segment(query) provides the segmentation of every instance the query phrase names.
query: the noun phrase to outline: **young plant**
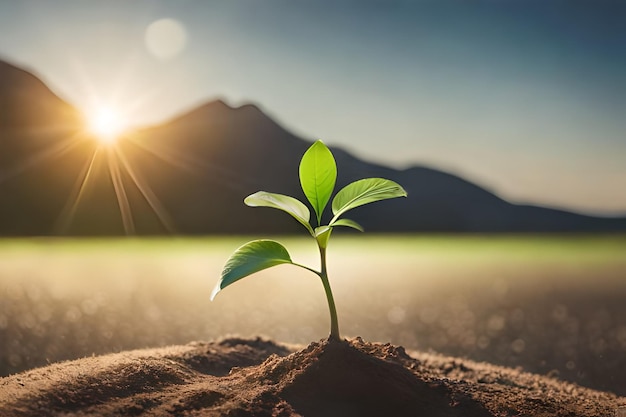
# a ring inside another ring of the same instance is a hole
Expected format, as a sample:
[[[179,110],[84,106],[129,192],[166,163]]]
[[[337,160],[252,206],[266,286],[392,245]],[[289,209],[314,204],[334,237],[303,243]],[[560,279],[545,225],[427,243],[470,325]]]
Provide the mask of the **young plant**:
[[[357,207],[377,201],[399,197],[406,197],[407,193],[401,186],[394,182],[383,178],[370,178],[358,180],[347,185],[336,194],[331,204],[333,216],[328,224],[322,225],[322,215],[334,190],[337,174],[336,164],[332,153],[321,141],[317,141],[304,153],[299,166],[299,176],[302,189],[316,216],[315,229],[310,221],[310,212],[306,205],[290,196],[262,191],[257,192],[245,198],[243,203],[252,207],[268,207],[281,210],[289,214],[304,226],[317,243],[320,255],[321,267],[319,271],[292,261],[287,249],[281,243],[271,240],[256,240],[246,243],[234,252],[225,264],[219,281],[211,294],[211,301],[224,288],[249,275],[276,265],[289,264],[306,269],[319,276],[322,282],[329,306],[331,323],[330,339],[340,340],[338,321],[334,300],[329,281],[326,262],[326,251],[331,233],[334,227],[350,227],[363,232],[362,227],[354,221],[346,218],[341,218],[346,212]]]

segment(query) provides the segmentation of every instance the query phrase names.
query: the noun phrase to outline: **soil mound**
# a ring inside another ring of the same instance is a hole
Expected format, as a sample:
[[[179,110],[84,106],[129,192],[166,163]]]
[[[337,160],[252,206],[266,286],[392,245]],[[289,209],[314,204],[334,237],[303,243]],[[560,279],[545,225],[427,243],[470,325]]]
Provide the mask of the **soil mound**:
[[[284,399],[299,413],[305,416],[356,416],[371,417],[388,415],[401,417],[438,416],[492,416],[481,405],[462,393],[454,393],[444,385],[434,381],[426,381],[417,377],[412,371],[417,362],[409,357],[402,348],[396,348],[390,345],[376,346],[365,344],[360,339],[354,342],[328,342],[312,344],[307,348],[288,357],[266,362],[264,375],[269,375],[279,386],[279,396]]]
[[[387,344],[367,343],[358,338],[350,341],[321,341],[300,350],[266,340],[233,338],[215,342],[126,352],[56,364],[0,379],[0,416],[42,416],[231,416],[316,417],[423,416],[434,417],[575,416],[582,417],[615,416],[619,408],[626,407],[626,398],[587,389],[553,379],[506,368],[459,359],[414,352],[406,353],[403,348]]]

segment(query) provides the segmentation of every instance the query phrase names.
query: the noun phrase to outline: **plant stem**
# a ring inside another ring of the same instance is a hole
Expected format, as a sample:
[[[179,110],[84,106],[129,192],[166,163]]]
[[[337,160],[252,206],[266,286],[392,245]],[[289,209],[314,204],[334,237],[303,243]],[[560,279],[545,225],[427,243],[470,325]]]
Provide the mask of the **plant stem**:
[[[320,255],[321,261],[321,271],[319,275],[322,281],[327,299],[330,313],[331,325],[331,330],[329,339],[339,341],[341,340],[339,330],[337,314],[334,299],[328,278],[326,262],[326,248],[319,246]]]

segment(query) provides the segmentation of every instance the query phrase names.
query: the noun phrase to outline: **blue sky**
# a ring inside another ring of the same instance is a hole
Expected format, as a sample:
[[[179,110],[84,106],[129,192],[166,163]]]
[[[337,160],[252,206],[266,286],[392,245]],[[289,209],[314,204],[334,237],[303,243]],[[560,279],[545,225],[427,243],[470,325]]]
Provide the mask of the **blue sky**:
[[[130,123],[141,125],[161,122],[207,101],[220,97],[232,105],[252,101],[294,133],[343,147],[363,158],[398,167],[427,165],[460,175],[514,202],[540,204],[591,213],[626,213],[626,1],[439,0],[421,1],[188,0],[84,1],[74,0],[0,0],[0,57],[34,71],[60,96],[88,113],[97,101],[111,104],[127,114]],[[150,47],[149,25],[166,18],[179,32],[164,32],[167,43],[178,36],[178,44]]]

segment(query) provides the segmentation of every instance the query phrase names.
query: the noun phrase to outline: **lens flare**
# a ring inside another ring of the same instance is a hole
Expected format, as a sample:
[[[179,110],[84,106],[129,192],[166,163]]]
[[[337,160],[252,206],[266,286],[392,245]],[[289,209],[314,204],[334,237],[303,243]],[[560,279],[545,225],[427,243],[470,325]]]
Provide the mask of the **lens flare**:
[[[101,107],[88,117],[89,130],[101,144],[108,145],[114,144],[117,141],[127,128],[127,124],[123,116],[113,108],[107,107]]]

